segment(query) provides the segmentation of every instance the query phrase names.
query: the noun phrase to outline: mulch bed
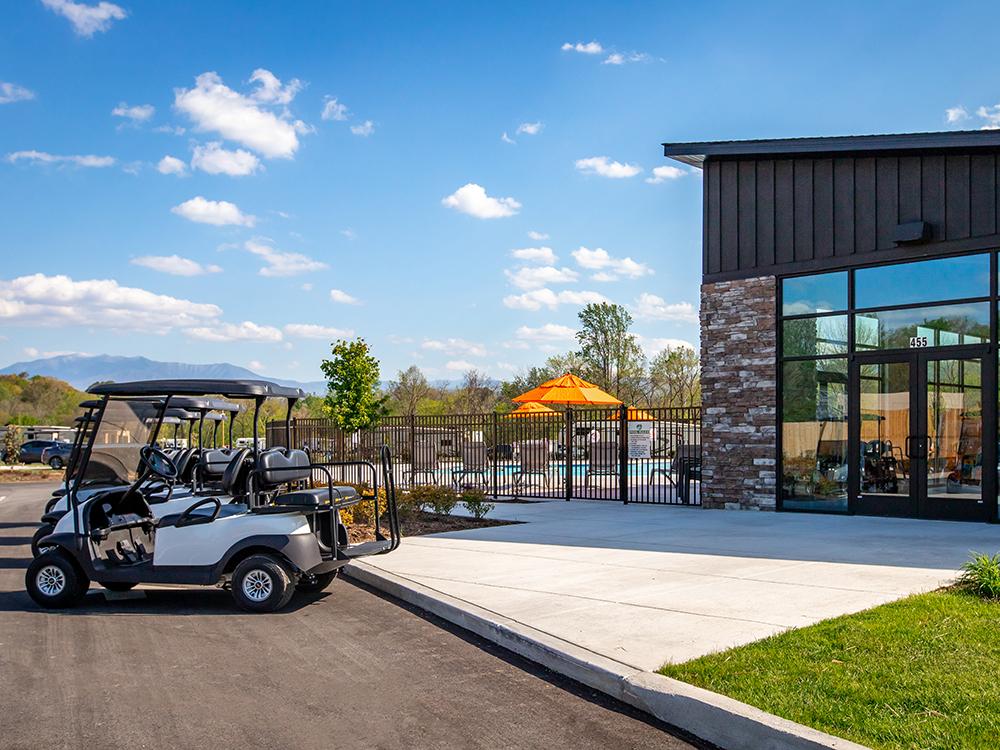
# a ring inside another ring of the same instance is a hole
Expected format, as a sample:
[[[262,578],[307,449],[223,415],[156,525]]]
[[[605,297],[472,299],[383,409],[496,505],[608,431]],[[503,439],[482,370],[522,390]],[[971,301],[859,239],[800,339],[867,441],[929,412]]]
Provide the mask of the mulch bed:
[[[6,470],[0,471],[0,483],[32,482],[62,480],[64,476],[63,470],[57,470],[45,469],[43,470]]]
[[[497,526],[508,525],[519,522],[495,519],[477,519],[466,517],[443,515],[422,511],[416,514],[400,519],[401,532],[404,537]],[[347,526],[349,539],[352,544],[367,541],[374,540],[374,526],[367,524],[352,524]]]

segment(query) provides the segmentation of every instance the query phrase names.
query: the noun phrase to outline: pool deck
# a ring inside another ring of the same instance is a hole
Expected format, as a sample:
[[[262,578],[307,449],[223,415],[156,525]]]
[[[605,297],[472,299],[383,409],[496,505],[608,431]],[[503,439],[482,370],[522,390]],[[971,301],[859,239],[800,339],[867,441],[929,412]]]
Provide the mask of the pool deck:
[[[491,516],[525,523],[409,538],[390,556],[367,558],[361,565],[375,573],[383,571],[454,603],[489,612],[625,666],[651,672],[666,662],[680,662],[834,616],[854,612],[949,583],[971,551],[996,552],[1000,547],[1000,526],[974,523],[707,510],[595,501],[499,503]]]

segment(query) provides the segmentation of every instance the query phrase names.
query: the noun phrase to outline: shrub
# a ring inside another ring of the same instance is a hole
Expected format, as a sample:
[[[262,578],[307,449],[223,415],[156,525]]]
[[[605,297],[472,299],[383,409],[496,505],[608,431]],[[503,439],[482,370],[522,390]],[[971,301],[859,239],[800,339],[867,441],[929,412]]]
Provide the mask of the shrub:
[[[435,513],[445,515],[450,514],[458,502],[458,496],[452,488],[446,486],[430,485],[417,485],[409,489],[408,493],[410,500],[420,507],[430,510]]]
[[[962,573],[958,580],[958,588],[985,599],[1000,600],[1000,553],[992,556],[981,553],[974,553],[971,559],[962,566]]]
[[[495,504],[487,502],[485,493],[479,489],[468,489],[462,492],[461,497],[464,507],[477,519],[482,519],[495,508]]]
[[[20,454],[21,432],[19,427],[15,425],[8,425],[4,435],[3,446],[3,459],[10,464],[16,464],[20,462]]]

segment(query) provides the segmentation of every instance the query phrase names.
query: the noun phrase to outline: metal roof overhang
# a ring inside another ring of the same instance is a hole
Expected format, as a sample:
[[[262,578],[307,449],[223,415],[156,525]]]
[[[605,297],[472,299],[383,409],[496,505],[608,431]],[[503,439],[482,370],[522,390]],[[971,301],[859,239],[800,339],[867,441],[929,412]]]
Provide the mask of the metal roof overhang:
[[[283,386],[265,380],[249,380],[193,379],[188,380],[167,379],[155,380],[95,384],[89,387],[87,392],[95,395],[125,397],[160,396],[204,396],[219,395],[229,398],[266,398],[273,397],[291,399],[300,399],[305,397],[305,393],[301,389]]]

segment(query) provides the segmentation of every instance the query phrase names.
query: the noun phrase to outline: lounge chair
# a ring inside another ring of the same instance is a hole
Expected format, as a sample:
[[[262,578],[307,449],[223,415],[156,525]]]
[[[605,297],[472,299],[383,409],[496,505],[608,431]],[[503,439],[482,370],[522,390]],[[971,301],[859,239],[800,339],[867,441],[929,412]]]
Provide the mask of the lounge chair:
[[[520,444],[518,469],[513,475],[515,494],[523,486],[525,477],[540,476],[545,487],[549,488],[549,449],[546,441],[525,441]]]
[[[589,490],[591,477],[619,477],[619,463],[618,458],[619,447],[616,443],[606,442],[601,442],[591,445],[590,456],[585,476],[584,488]]]
[[[456,488],[460,490],[462,481],[471,476],[478,478],[480,486],[488,487],[491,468],[486,444],[482,441],[463,444],[461,450],[462,468],[452,470],[452,481]]]
[[[686,499],[688,481],[695,479],[700,479],[701,469],[700,444],[678,444],[670,463],[669,467],[655,467],[650,470],[648,484],[652,486],[654,474],[666,477],[668,483],[678,490],[682,499]]]
[[[428,484],[435,484],[438,464],[437,446],[433,443],[418,442],[414,446],[410,469],[406,473],[410,478],[411,484],[417,484],[417,476],[431,477]]]

